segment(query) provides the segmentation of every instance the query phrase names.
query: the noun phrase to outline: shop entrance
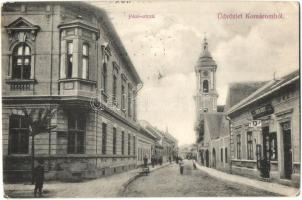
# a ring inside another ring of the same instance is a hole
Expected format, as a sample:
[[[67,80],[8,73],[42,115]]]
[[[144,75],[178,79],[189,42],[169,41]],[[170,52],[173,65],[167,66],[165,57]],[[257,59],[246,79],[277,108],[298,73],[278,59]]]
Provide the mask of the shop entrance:
[[[291,179],[292,169],[292,159],[291,135],[290,123],[288,122],[282,124],[283,138],[284,156],[284,178],[289,179]]]
[[[270,142],[269,131],[269,127],[264,127],[262,128],[263,142],[263,158],[261,160],[260,164],[261,172],[261,176],[265,178],[269,178],[270,170]]]

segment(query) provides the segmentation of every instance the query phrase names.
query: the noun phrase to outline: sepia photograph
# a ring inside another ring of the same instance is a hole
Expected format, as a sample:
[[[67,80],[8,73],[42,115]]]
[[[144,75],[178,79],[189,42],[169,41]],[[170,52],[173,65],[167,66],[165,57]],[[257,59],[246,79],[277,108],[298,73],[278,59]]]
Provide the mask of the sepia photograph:
[[[296,197],[300,196],[301,128],[300,103],[300,3],[296,1],[247,1],[159,0],[99,0],[77,1],[5,1],[1,2],[1,107],[2,173],[2,198],[53,198],[206,197]]]

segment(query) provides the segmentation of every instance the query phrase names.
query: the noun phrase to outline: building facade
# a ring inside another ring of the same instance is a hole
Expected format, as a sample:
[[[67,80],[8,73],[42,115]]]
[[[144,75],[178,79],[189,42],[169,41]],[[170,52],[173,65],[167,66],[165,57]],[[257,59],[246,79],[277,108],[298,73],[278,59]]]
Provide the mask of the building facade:
[[[155,151],[155,146],[157,142],[158,138],[150,131],[143,125],[145,124],[140,124],[140,130],[138,136],[138,140],[137,159],[137,165],[143,165],[144,161],[144,157],[146,156],[148,160],[149,165],[150,164],[152,155],[154,155]]]
[[[164,132],[153,126],[148,122],[146,121],[140,121],[141,125],[144,126],[145,130],[149,132],[151,134],[156,137],[156,139],[154,145],[154,149],[152,149],[152,156],[154,153],[155,158],[157,161],[161,160],[161,162],[167,162],[171,160],[175,160],[175,159],[178,154],[178,142],[167,130]]]
[[[57,112],[51,123],[57,127],[49,132],[41,133],[35,137],[35,157],[44,159],[46,168],[46,179],[94,178],[134,168],[136,164],[139,125],[136,120],[136,98],[142,82],[105,11],[85,3],[77,2],[20,2],[18,3],[5,3],[2,8],[2,100],[3,104],[2,111],[3,165],[5,180],[19,180],[26,179],[30,175],[31,149],[31,139],[26,122],[19,108],[33,109],[56,108]]]
[[[300,92],[300,82],[299,72],[298,70],[283,77],[268,82],[263,86],[228,110],[228,115],[231,120],[231,127],[232,149],[231,154],[232,158],[232,172],[241,175],[267,179],[272,181],[276,181],[284,184],[297,186],[300,182],[300,106],[299,102]]]

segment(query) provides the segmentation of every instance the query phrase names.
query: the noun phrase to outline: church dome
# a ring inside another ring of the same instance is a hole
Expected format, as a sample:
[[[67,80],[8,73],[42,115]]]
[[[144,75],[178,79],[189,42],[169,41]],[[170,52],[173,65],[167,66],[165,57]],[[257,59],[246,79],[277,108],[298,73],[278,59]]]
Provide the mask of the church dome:
[[[197,66],[196,66],[197,68],[210,67],[215,67],[216,69],[216,64],[211,55],[211,54],[208,49],[208,44],[206,39],[205,37],[203,44],[203,50],[198,60]]]

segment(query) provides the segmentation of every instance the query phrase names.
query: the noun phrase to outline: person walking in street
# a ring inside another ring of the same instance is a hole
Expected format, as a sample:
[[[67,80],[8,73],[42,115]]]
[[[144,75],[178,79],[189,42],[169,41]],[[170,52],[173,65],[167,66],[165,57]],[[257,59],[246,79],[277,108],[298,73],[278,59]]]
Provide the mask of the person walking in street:
[[[151,163],[153,168],[154,168],[155,162],[155,158],[154,153],[151,157]]]
[[[146,154],[143,159],[144,165],[145,169],[146,168],[148,163],[148,158]]]
[[[171,165],[172,159],[171,161],[171,156],[169,156],[169,161]]]
[[[179,161],[180,171],[181,176],[182,175],[184,170],[184,163],[183,159],[180,159]]]
[[[163,161],[163,157],[161,155],[159,159],[159,164],[162,165]]]
[[[38,160],[38,166],[34,168],[34,175],[35,185],[34,192],[34,196],[37,197],[37,192],[39,192],[39,197],[43,196],[42,195],[42,192],[44,180],[44,161],[42,160]]]
[[[192,162],[193,162],[193,169],[196,170],[196,160],[194,158]]]

